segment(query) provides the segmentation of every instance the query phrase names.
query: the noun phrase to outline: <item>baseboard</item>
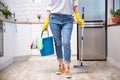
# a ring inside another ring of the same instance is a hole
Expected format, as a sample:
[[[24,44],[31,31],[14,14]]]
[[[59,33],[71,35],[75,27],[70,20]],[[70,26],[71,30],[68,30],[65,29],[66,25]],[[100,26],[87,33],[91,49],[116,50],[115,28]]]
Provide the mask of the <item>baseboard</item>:
[[[0,65],[0,72],[2,70],[14,62],[14,59],[12,58],[6,61]]]
[[[21,61],[30,60],[28,59],[32,56],[28,55],[30,56],[20,56],[12,58],[8,60],[1,64],[0,65],[0,71],[7,67],[11,64],[15,62]]]
[[[112,64],[118,68],[120,68],[120,63],[108,57],[107,56],[107,61]]]
[[[14,62],[23,61],[30,60],[28,59],[32,56],[30,55],[26,55],[28,56],[20,56],[14,57]]]

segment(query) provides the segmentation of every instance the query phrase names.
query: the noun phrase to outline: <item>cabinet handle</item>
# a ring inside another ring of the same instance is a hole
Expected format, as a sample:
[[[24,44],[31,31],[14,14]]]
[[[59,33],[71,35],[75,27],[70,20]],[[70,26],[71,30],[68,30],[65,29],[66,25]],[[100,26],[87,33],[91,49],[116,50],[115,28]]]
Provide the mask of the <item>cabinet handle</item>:
[[[3,25],[3,33],[7,32],[6,31],[6,28],[4,23]]]

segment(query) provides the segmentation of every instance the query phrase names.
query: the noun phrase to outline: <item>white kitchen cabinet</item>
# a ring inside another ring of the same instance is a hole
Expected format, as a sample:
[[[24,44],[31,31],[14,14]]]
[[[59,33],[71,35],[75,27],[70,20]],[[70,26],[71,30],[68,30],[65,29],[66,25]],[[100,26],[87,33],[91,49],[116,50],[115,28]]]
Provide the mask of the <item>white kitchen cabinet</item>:
[[[15,57],[24,56],[31,55],[31,51],[30,46],[32,39],[32,25],[30,24],[17,24],[15,38]]]
[[[120,36],[119,38],[120,32],[120,25],[116,26],[114,26],[108,27],[108,58],[107,58],[109,62],[110,62],[120,68]]]
[[[3,39],[4,43],[4,50],[5,56],[7,56],[11,58],[15,57],[14,56],[14,52],[15,46],[14,41],[15,43],[15,24],[5,22],[3,23],[4,27],[4,35],[3,33],[4,41]]]
[[[25,56],[32,55],[40,55],[40,54],[39,50],[35,49],[30,49],[30,45],[33,40],[35,41],[36,39],[41,37],[42,27],[43,24],[17,24],[16,30],[15,41],[15,57]],[[45,35],[42,37],[46,37],[47,36],[47,32],[46,32],[42,35]],[[52,34],[50,30],[49,29],[49,34],[51,37]]]
[[[1,57],[0,58],[0,70],[10,64],[13,63],[14,59],[13,59],[15,52],[14,53],[15,49],[15,24],[9,23],[7,22],[3,22],[4,33],[3,34],[3,46],[4,50],[3,51],[4,55]]]

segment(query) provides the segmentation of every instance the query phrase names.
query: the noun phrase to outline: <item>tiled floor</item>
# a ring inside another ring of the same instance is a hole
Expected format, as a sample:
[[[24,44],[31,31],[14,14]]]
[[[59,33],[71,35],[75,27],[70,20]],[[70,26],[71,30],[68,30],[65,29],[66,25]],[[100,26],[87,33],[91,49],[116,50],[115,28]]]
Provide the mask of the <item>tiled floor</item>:
[[[57,61],[55,57],[44,57],[43,59],[39,59],[39,57],[33,57],[28,61],[23,61],[14,63],[5,69],[0,72],[0,80],[67,80],[69,79],[64,78],[64,76],[62,75],[56,75],[55,73],[58,67],[58,65]],[[113,66],[109,63],[105,61],[90,61],[84,62],[84,64],[89,65],[90,69],[84,69],[86,68],[78,69],[73,68],[74,63],[75,64],[77,64],[80,62],[73,59],[71,65],[72,78],[70,79],[69,80],[120,80],[120,69],[117,68]]]

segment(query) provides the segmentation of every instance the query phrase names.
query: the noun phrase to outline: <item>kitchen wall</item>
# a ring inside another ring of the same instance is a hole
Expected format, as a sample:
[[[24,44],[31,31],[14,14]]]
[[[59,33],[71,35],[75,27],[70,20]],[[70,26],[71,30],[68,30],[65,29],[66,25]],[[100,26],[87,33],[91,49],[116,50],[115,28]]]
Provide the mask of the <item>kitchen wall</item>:
[[[108,37],[107,36],[108,40],[108,57],[107,58],[108,62],[112,63],[114,65],[119,68],[120,68],[120,37],[117,36],[120,34],[120,25],[115,25],[117,26],[112,26],[108,27],[108,35],[107,33]]]
[[[107,9],[108,17],[107,15],[108,20],[108,24],[112,23],[111,22],[111,20],[112,14],[111,16],[110,10],[113,10],[113,0],[108,0],[108,7],[107,5],[108,11]]]
[[[41,20],[42,21],[44,21],[46,15],[45,12],[46,14],[46,9],[47,5],[49,2],[49,0],[0,0],[6,3],[9,7],[9,9],[13,12],[11,13],[15,13],[16,19],[19,21],[38,21],[37,14],[41,14],[42,15]],[[113,5],[112,7],[113,3],[113,0],[108,0],[108,22],[111,17],[110,10],[113,9]]]
[[[45,17],[46,13],[45,15],[46,11],[46,8],[49,0],[0,0],[3,2],[7,5],[8,5],[8,6],[12,13],[15,13],[16,19],[19,21],[38,21],[37,14],[41,14],[42,16],[41,21],[43,21]]]

